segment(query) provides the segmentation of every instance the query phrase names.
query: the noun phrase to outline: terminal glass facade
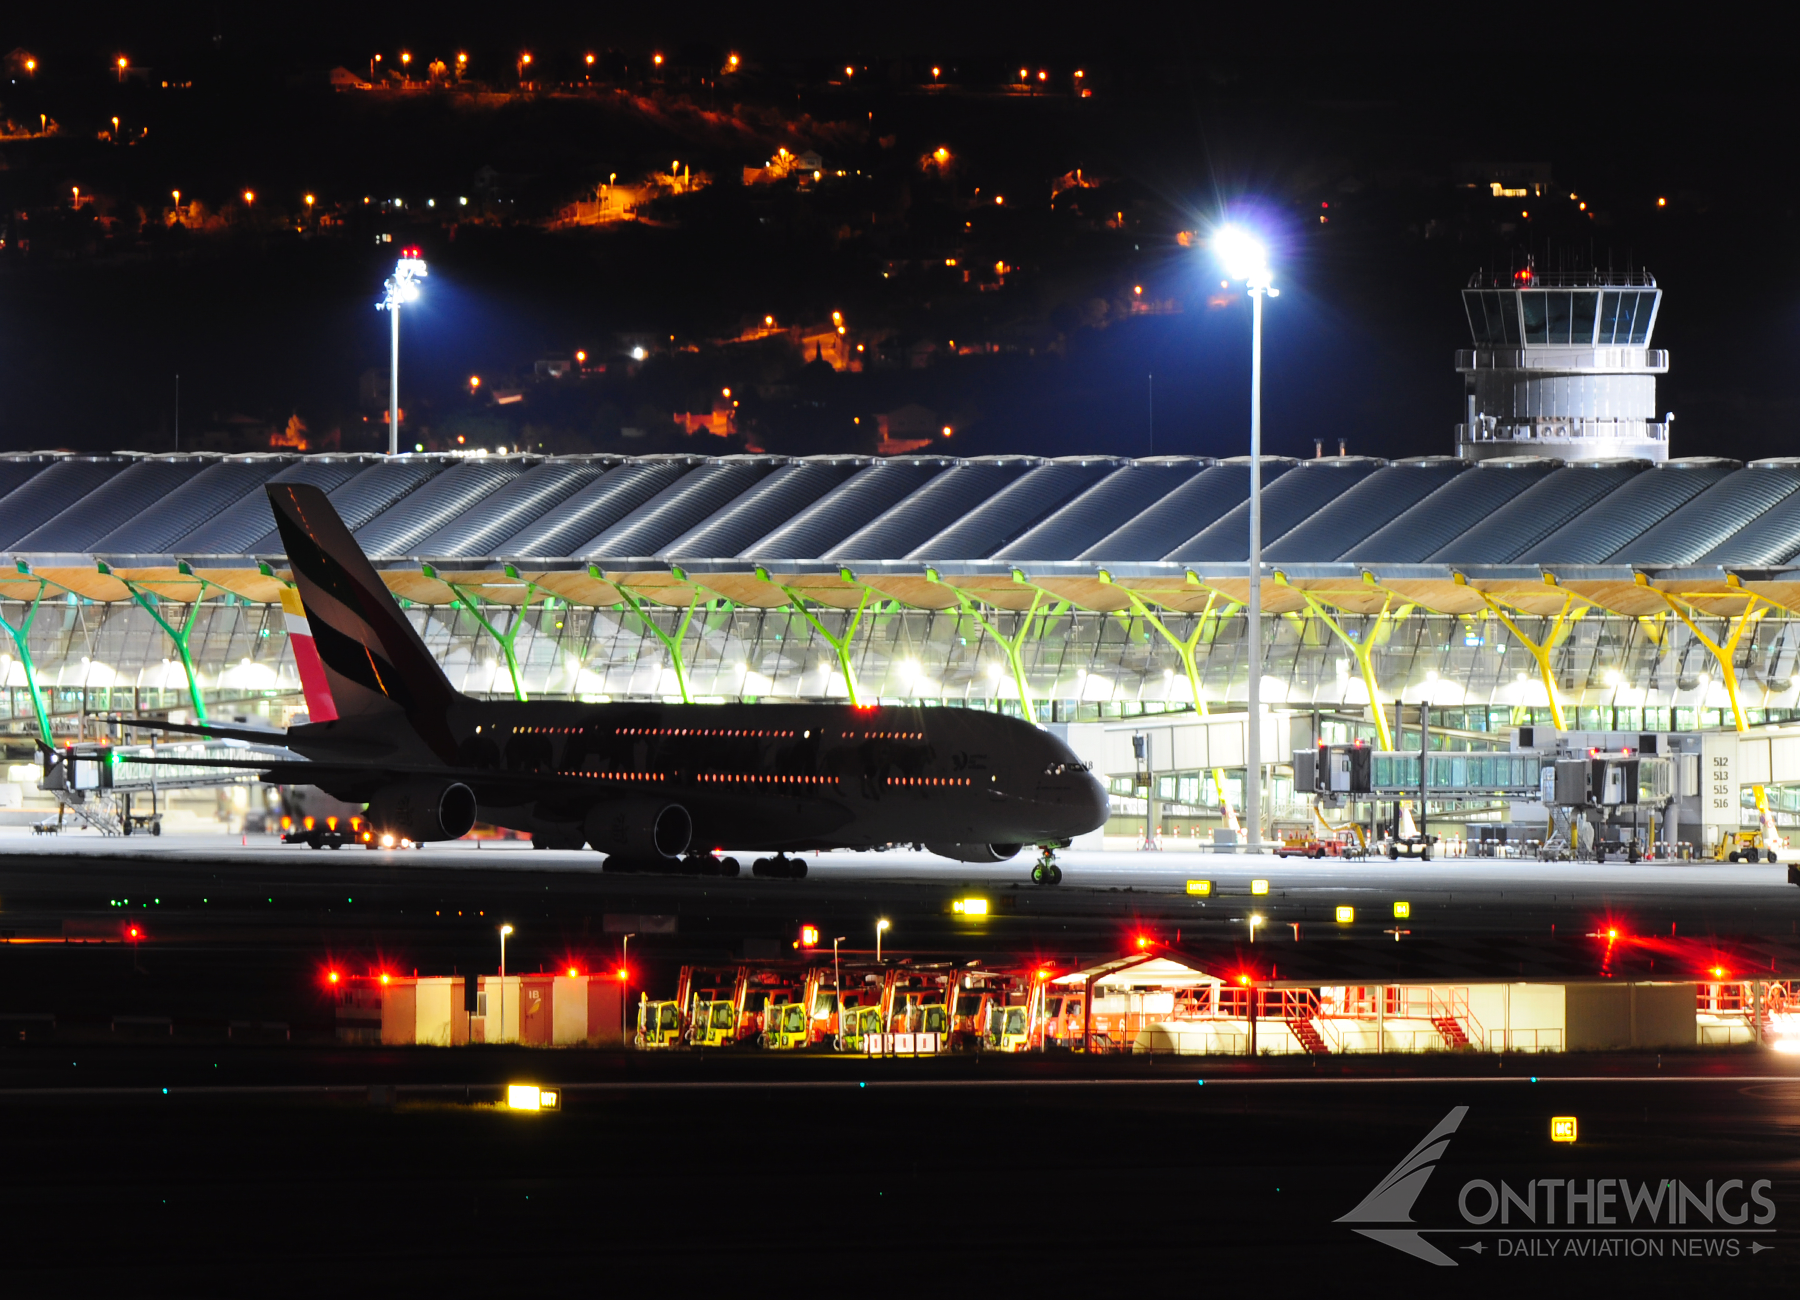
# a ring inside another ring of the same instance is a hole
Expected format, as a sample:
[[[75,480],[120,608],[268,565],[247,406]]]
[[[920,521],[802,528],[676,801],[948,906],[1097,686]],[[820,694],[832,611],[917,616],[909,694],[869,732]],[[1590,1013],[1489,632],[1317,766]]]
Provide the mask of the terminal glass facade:
[[[1713,656],[1679,620],[1590,615],[1574,621],[1552,656],[1566,727],[1591,730],[1687,730],[1732,725],[1729,699]],[[1371,655],[1380,703],[1429,701],[1438,725],[1470,731],[1500,731],[1517,724],[1550,725],[1548,701],[1531,655],[1498,620],[1414,612],[1399,618],[1341,617],[1347,636],[1377,645]],[[190,709],[186,674],[173,641],[135,604],[103,605],[68,597],[39,608],[25,646],[56,731],[76,734],[82,717]],[[1042,721],[1076,721],[1192,707],[1188,677],[1174,648],[1143,618],[1083,611],[1036,618],[1020,652],[1025,681]],[[883,601],[865,612],[850,653],[861,700],[1018,709],[1018,690],[1007,655],[976,619],[955,611],[927,611]],[[558,600],[521,614],[507,606],[482,610],[501,632],[523,617],[515,644],[523,690],[531,699],[679,699],[679,684],[668,648],[630,608],[577,608]],[[796,611],[734,607],[722,601],[696,608],[680,644],[691,696],[700,701],[844,699],[847,691],[837,654]],[[265,713],[278,723],[303,705],[279,608],[227,599],[206,603],[194,621],[188,644],[209,711]],[[1322,621],[1303,613],[1267,618],[1261,692],[1269,704],[1360,712],[1368,696],[1354,659]],[[1770,615],[1739,643],[1735,666],[1741,696],[1752,724],[1800,718],[1795,662],[1800,650],[1800,620]],[[513,682],[497,643],[473,616],[459,607],[413,607],[409,614],[456,687],[478,697],[511,697]],[[1195,657],[1201,690],[1209,709],[1241,708],[1246,694],[1245,623],[1238,613],[1207,616]],[[28,734],[35,729],[25,666],[16,642],[0,637],[0,706],[7,731]],[[685,611],[645,607],[665,634],[673,636]],[[1549,621],[1525,618],[1519,626],[1533,638],[1550,635]],[[1169,631],[1186,638],[1197,616],[1168,617]],[[18,628],[26,610],[6,601],[5,619]],[[848,616],[828,610],[819,615],[835,633]],[[1021,615],[989,614],[1010,635]],[[1704,628],[1721,643],[1729,630],[1716,619]]]

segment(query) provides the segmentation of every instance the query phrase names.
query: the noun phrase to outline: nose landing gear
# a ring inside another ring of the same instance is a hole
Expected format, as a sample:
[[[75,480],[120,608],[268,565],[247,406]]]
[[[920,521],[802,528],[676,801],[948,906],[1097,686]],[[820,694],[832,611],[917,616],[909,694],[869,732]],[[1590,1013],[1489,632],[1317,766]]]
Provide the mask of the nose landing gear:
[[[1039,857],[1031,872],[1031,880],[1036,885],[1059,885],[1062,881],[1063,874],[1060,866],[1055,863],[1055,850],[1053,846],[1046,845],[1040,847]]]

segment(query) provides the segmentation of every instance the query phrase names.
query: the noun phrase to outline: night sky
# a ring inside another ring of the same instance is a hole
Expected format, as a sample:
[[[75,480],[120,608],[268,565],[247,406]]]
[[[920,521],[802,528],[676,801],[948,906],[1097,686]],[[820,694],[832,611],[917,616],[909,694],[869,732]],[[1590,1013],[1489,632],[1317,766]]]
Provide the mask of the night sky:
[[[724,384],[749,393],[772,450],[852,447],[851,421],[918,402],[959,426],[958,452],[1241,452],[1247,423],[1248,307],[1178,235],[1234,214],[1269,231],[1282,293],[1267,312],[1266,449],[1308,456],[1316,439],[1380,456],[1449,452],[1461,401],[1451,353],[1468,342],[1457,291],[1476,268],[1519,264],[1647,266],[1667,292],[1655,342],[1673,354],[1657,405],[1677,413],[1673,453],[1755,457],[1793,452],[1797,179],[1789,164],[1794,94],[1769,33],[1488,15],[1451,23],[1429,8],[1384,26],[1346,17],[1320,26],[1301,11],[1224,23],[1177,6],[1038,10],[926,3],[881,20],[823,11],[766,18],[726,4],[683,6],[679,14],[535,5],[528,19],[465,3],[416,12],[340,3],[278,10],[198,3],[10,16],[0,50],[30,49],[45,65],[35,85],[0,84],[5,115],[35,124],[42,103],[66,130],[57,141],[0,141],[0,213],[11,213],[0,265],[0,446],[163,449],[173,446],[176,373],[185,431],[279,424],[293,413],[349,450],[385,441],[369,422],[368,374],[386,375],[386,319],[372,308],[394,252],[360,213],[330,237],[296,237],[275,214],[308,191],[335,205],[389,190],[409,198],[394,238],[419,241],[433,267],[427,294],[405,320],[408,423],[572,449],[615,447],[618,426],[692,408]],[[472,111],[442,102],[330,93],[321,73],[406,47],[428,60],[461,49],[498,84],[521,48],[535,51],[546,80],[576,78],[584,49],[627,69],[655,49],[699,69],[740,50],[752,68],[738,85],[665,86],[694,113],[656,120],[594,100],[544,98]],[[530,221],[610,171],[641,172],[677,149],[727,183],[781,139],[807,137],[869,180],[771,209],[731,182],[693,196],[668,225],[547,233]],[[842,308],[860,329],[994,343],[998,353],[808,382],[795,366],[706,347],[768,311],[793,324]],[[163,202],[171,184],[217,207],[243,187],[260,194],[266,224],[217,238],[51,236],[56,207],[82,182],[125,212]],[[468,374],[506,383],[543,355],[582,348],[616,363],[584,401],[533,394],[529,428],[468,397]],[[954,292],[916,270],[953,235],[1023,267],[993,293]],[[515,216],[455,232],[410,206],[426,193],[450,203],[486,166]],[[1038,102],[979,93],[1018,66],[1093,70],[1093,100]],[[1556,191],[1516,222],[1484,190],[1497,163],[1548,164]],[[1106,182],[1079,202],[1115,201],[1127,219],[1113,232],[1046,207],[1051,179],[1078,167]],[[1136,286],[1177,312],[1094,320],[1088,305]],[[936,194],[908,161],[941,140],[958,149],[959,176]],[[617,380],[622,350],[672,335],[700,352],[652,357],[628,385]],[[119,52],[192,86],[179,94],[106,75]],[[970,95],[924,97],[909,82],[926,63],[953,66]],[[126,148],[94,138],[112,113],[149,132]],[[866,80],[827,88],[828,68],[848,61]],[[997,215],[976,194],[1030,195]]]

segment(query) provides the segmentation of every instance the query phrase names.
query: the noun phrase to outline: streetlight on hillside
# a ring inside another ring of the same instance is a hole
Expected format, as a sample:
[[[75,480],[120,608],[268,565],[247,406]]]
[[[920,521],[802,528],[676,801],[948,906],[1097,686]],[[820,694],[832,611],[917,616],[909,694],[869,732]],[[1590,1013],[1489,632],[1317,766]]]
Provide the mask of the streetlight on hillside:
[[[1213,246],[1228,279],[1243,281],[1253,303],[1251,394],[1247,643],[1246,804],[1249,819],[1247,851],[1260,853],[1262,833],[1261,709],[1260,682],[1262,661],[1261,608],[1261,390],[1263,295],[1278,296],[1262,243],[1238,226],[1226,225],[1215,234]]]
[[[399,424],[400,416],[398,379],[400,348],[400,307],[415,300],[420,296],[417,281],[427,277],[428,271],[417,247],[404,248],[394,273],[384,284],[384,298],[376,307],[390,312],[392,328],[391,339],[389,456],[397,455],[399,450]]]

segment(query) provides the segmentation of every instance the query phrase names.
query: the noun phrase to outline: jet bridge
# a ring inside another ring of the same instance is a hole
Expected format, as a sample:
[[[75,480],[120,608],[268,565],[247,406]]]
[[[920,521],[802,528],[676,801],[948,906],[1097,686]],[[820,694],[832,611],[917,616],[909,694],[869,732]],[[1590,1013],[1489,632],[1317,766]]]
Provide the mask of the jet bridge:
[[[304,761],[278,744],[252,744],[241,741],[197,738],[169,743],[138,745],[108,744],[69,744],[54,748],[40,744],[43,773],[38,788],[54,794],[59,804],[57,818],[39,829],[57,831],[70,819],[107,835],[161,834],[160,797],[167,792],[254,783],[256,773],[233,767],[190,766],[196,760],[241,760],[251,757]]]
[[[1361,745],[1323,744],[1314,749],[1294,750],[1292,760],[1296,793],[1311,791],[1335,806],[1354,799],[1427,798],[1441,800],[1538,797],[1543,789],[1542,773],[1555,759],[1536,752],[1435,752],[1428,754],[1373,750]],[[1421,780],[1421,761],[1425,763],[1423,788]]]

